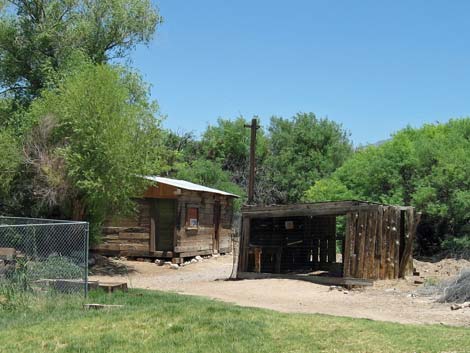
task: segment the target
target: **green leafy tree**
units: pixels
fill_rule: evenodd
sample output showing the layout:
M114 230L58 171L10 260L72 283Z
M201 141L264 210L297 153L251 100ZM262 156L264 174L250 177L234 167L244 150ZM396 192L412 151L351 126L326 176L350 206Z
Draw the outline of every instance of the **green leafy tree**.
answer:
M248 185L251 132L246 126L252 122L243 117L239 117L233 120L225 119L218 119L217 124L207 128L202 137L199 149L201 158L205 158L220 164L223 170L229 172L232 181L238 185L241 189L246 190ZM269 144L269 138L261 126L257 131L256 148L256 172L254 189L255 193L255 202L259 204L271 204L284 197L283 193L279 190L276 184L272 183L270 179L273 173L269 170L270 166L266 162L270 155Z
M245 200L245 191L232 181L229 171L224 171L221 166L217 162L204 159L196 159L189 163L181 163L176 166L176 172L175 177L181 179L206 186L232 193L241 197L241 199L235 200L234 206L235 210L239 210L243 201Z
M425 252L439 251L442 241L447 238L470 235L470 161L470 118L451 120L447 124L427 125L419 129L407 128L395 134L391 140L377 147L373 146L361 149L329 178L313 185L306 193L306 199L321 200L335 199L345 194L354 198L393 204L413 205L423 214L418 241L421 250Z
M28 114L30 119L37 122L32 137L26 146L30 168L35 171L33 195L39 195L42 202L49 201L48 209L54 204L59 204L62 214L67 214L75 220L87 219L98 225L108 215L130 211L133 205L130 200L144 190L145 183L139 175L155 174L164 167L161 157L162 137L159 121L154 117L157 110L156 104L149 101L148 89L139 76L126 70L104 65L95 65L89 64L66 79L57 89L45 91L42 96L34 101Z
M0 130L0 149L2 156L0 159L0 199L4 199L10 190L10 186L13 180L18 173L18 168L22 160L19 146L16 140L9 131L5 130Z
M303 198L305 190L316 181L328 176L341 166L352 153L352 146L347 134L340 125L327 119L319 119L312 113L299 113L291 119L286 119L279 117L272 117L269 129L269 143L270 155L266 162L270 171L270 180L286 195L284 199L277 200L281 203L298 202Z
M0 85L5 89L1 92L5 95L13 95L17 102L28 102L39 94L42 89L49 87L55 74L75 51L81 52L95 63L103 63L113 59L125 57L136 45L149 43L156 27L161 21L158 11L149 0L13 0L7 1L0 14Z

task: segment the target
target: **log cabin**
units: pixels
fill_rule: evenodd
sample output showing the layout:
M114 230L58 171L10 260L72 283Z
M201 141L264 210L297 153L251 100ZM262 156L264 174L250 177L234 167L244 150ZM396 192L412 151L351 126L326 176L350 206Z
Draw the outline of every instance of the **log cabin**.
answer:
M145 177L151 184L142 197L135 199L138 206L138 211L135 217L108 220L103 228L102 242L92 247L92 251L109 256L118 256L164 258L172 259L173 262L178 263L190 257L230 252L232 246L233 200L239 196L227 192L180 180L154 176Z
M362 201L338 201L303 204L263 206L243 206L242 211L242 227L238 265L238 278L296 278L318 283L346 285L370 285L372 280L402 278L412 273L413 267L412 257L413 243L420 217L413 207L387 205Z

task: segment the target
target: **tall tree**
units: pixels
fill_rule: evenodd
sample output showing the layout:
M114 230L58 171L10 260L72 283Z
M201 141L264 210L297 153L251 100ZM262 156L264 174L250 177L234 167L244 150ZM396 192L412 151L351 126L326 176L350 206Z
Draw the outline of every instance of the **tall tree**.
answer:
M162 136L159 121L154 117L157 109L156 103L150 103L148 89L138 75L107 65L97 65L89 64L66 79L57 89L43 92L42 96L34 101L28 114L37 122L25 147L29 167L34 171L32 179L33 188L32 193L48 209L55 205L61 208L61 214L76 219L86 219L98 224L107 216L132 209L131 197L141 194L146 183L138 175L154 174L161 169Z
M103 63L111 59L123 58L138 44L147 44L151 39L156 27L162 20L157 10L149 0L9 0L1 10L0 17L0 87L3 87L2 95L15 97L16 101L29 102L44 88L49 86L54 75L68 59L71 54L77 51L81 52L95 63Z
M446 237L470 236L470 118L450 120L447 124L427 125L419 129L407 128L395 134L391 140L379 146L371 146L360 150L329 178L313 185L307 192L306 197L311 200L335 199L340 195L361 199L393 204L415 205L423 214L418 241L421 251L432 252L438 250Z
M272 117L269 129L270 155L266 162L271 173L270 180L286 195L284 199L277 200L281 203L290 202L300 202L306 189L316 181L329 175L342 165L352 152L352 146L347 134L338 123L325 119L319 119L312 113L299 113L291 119L286 119L279 117Z

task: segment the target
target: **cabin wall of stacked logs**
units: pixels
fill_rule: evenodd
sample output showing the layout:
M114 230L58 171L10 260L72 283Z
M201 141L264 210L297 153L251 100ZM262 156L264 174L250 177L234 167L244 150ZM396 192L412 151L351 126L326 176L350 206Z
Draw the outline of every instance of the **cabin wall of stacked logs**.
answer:
M149 254L150 232L150 203L143 199L136 199L137 211L135 216L125 217L121 217L114 219L107 220L102 229L102 235L101 242L92 247L93 251L107 255L140 256Z
M205 193L185 192L177 199L177 210L175 226L176 240L174 255L181 253L185 256L207 255L213 253L214 230L214 195ZM150 245L150 212L152 199L136 199L137 205L137 211L135 216L112 219L108 220L102 229L102 235L101 242L92 247L93 251L107 255L118 256L151 256ZM226 197L218 197L221 207L219 230L219 253L231 252L231 240L233 232L231 228L233 215L233 203L231 199ZM186 211L188 206L196 206L199 211L199 224L196 230L186 226Z
M379 205L371 209L347 213L347 234L344 247L343 276L368 279L390 279L403 277L411 273L413 268L412 259L412 252L414 236L416 232L416 227L419 222L419 215L412 208L402 209L396 207Z

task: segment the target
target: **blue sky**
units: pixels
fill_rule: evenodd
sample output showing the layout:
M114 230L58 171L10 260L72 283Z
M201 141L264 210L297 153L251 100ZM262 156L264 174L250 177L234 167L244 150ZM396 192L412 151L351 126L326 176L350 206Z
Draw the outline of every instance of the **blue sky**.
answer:
M168 116L164 125L175 130L194 131L197 135L209 124L214 124L218 117L233 118L242 115L249 118L257 114L265 126L273 115L290 117L299 112L313 112L320 117L327 117L340 123L350 132L355 145L371 143L388 138L391 133L408 125L415 126L470 115L470 1L300 1L252 0L220 1L157 0L156 4L165 20L149 47L139 47L132 55L133 63L152 85L152 96L158 100L162 113Z

